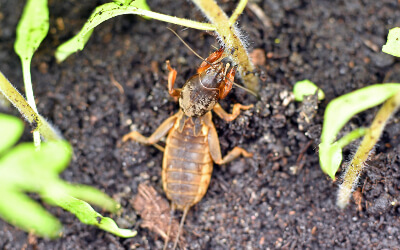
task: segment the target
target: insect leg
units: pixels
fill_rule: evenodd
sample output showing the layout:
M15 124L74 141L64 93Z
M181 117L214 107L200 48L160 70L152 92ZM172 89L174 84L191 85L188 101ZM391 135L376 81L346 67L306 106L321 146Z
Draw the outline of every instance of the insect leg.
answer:
M129 140L133 140L144 144L152 145L156 143L157 142L168 133L175 123L176 119L177 119L177 115L173 115L164 121L156 130L150 137L146 137L136 131L133 131L123 136L122 141L125 142Z
M213 109L216 114L221 118L228 122L232 121L237 118L237 117L240 113L241 110L247 110L255 106L253 104L249 105L246 106L238 103L236 104L234 104L232 114L227 113L220 105L220 104L217 103L214 107Z
M168 88L169 94L173 97L177 97L180 95L180 91L176 89L174 89L174 84L176 79L177 71L171 67L170 62L169 60L166 61L168 72L169 70L168 79Z
M211 120L211 116L207 117L205 117L204 121L207 126L209 127L208 140L208 141L211 157L216 164L220 165L225 164L229 162L242 155L242 156L247 157L252 157L253 155L254 154L248 152L244 149L239 147L236 147L226 155L227 156L222 157L219 140L217 132L214 125Z
M224 158L218 160L214 160L216 164L220 165L225 164L233 160L242 155L243 156L247 158L252 157L254 153L250 153L248 152L244 149L239 147L235 147L232 151L228 152L228 154L223 157Z

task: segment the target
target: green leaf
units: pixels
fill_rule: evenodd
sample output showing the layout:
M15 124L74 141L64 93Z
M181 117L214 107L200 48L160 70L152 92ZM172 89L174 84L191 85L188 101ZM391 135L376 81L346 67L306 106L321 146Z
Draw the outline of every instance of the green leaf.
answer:
M1 184L0 185L1 192L0 203L0 216L9 223L29 232L33 232L38 235L53 238L59 235L61 228L61 223L53 216L37 203L32 200L27 196L18 190L14 190Z
M17 27L17 38L15 43L14 48L16 52L21 58L21 60L30 60L32 56L42 41L46 36L48 32L49 26L49 13L47 5L47 0L28 0L26 4L21 18L19 23Z
M146 10L150 10L150 8L147 3L146 0L114 0L113 2L120 4L122 4L126 6L130 5L138 8Z
M348 121L356 114L370 108L382 103L395 94L400 90L400 84L396 83L390 83L386 84L378 84L363 88L339 97L330 102L325 110L324 121L321 137L321 143L319 147L320 152L319 154L321 169L333 178L340 165L341 159L341 152L342 148L349 143L351 139L357 138L366 132L363 130L353 132L349 136L335 144L333 143L339 132Z
M329 145L325 145L321 144L319 150L320 159L324 159L324 161L320 160L321 162L321 167L325 173L327 173L333 180L335 177L335 175L339 168L342 161L342 149L353 141L365 135L367 130L364 128L359 128L352 131L346 135L341 138L341 139L334 143Z
M382 51L388 54L395 56L400 57L400 29L399 27L395 27L395 28L389 30L387 41L387 43L382 47Z
M120 237L128 238L129 237L133 237L136 235L136 231L125 229L120 229L116 224L111 218L105 217L98 213L87 203L83 201L77 199L70 196L66 196L61 198L54 198L53 201L55 203L59 206L72 213L76 215L82 223L90 225L94 225L104 230L112 233Z
M295 98L296 101L303 101L303 100L305 96L314 95L317 91L318 89L318 100L322 100L326 97L325 96L324 92L320 89L312 82L308 80L302 80L304 81L299 81L295 83L293 90L293 91Z
M47 5L47 0L28 0L26 4L21 18L17 28L17 37L14 45L14 49L21 59L25 90L27 101L34 111L38 114L35 102L32 85L30 67L31 60L34 53L36 51L40 44L47 34L49 27L49 13ZM39 148L41 140L39 131L34 129L33 136L36 147Z
M333 179L335 179L335 175L340 166L340 165L342 161L342 149L336 142L332 144L325 145L321 143L319 147L319 152L320 164L323 171L327 174Z
M64 141L57 141L42 144L41 149L37 151L32 143L26 143L20 144L7 152L0 160L0 216L10 223L30 232L32 231L40 236L49 237L55 237L59 235L61 226L57 219L47 212L37 203L32 200L23 193L28 192L33 192L37 193L48 203L60 206L76 215L83 223L97 226L102 229L122 237L133 237L137 232L118 228L114 221L109 218L103 217L98 213L87 203L76 198L81 198L110 211L116 211L120 206L108 196L97 189L87 186L83 186L72 185L60 179L58 175L68 164L72 154L72 150L69 144Z
M119 15L128 14L139 14L138 9L146 10L150 10L150 9L145 0L137 0L132 2L124 0L120 0L110 3L104 4L96 8L92 14L79 33L69 40L58 47L55 53L55 55L57 62L63 62L67 57L76 52L83 49L88 40L93 32L94 28L103 22L111 18Z
M22 134L23 130L24 129L23 124L18 118L2 114L0 114L0 139L1 137L0 144L0 154L13 145L17 142L19 138Z
M66 188L68 188L68 193L72 196L78 199L83 200L90 203L106 209L107 211L116 212L120 209L120 205L112 199L107 195L97 189L94 188L89 186L79 185L70 185Z
M71 155L72 150L68 143L64 141L57 141L55 142L49 142L42 145L40 150L37 150L32 143L23 143L10 150L7 155L0 159L0 176L8 176L2 181L19 187L20 190L41 192L47 187L58 181L58 174L68 165Z
M113 2L104 4L96 8L79 33L69 40L58 47L55 54L56 59L59 63L66 59L69 55L83 49L94 28L105 21L116 16L128 14L133 14L138 15L144 18L150 18L183 26L203 30L207 30L212 31L216 30L216 26L208 23L203 23L190 20L167 15L155 12L149 10L147 3L143 0L116 0Z

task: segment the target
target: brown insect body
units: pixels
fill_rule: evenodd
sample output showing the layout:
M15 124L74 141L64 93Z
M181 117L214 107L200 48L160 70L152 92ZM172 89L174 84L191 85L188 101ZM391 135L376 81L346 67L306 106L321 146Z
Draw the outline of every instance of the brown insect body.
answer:
M200 120L201 126L200 132L196 134L195 129L195 125L192 118L187 118L182 129L179 128L180 120L185 118L183 112L179 112L177 120L168 135L164 154L162 175L163 187L167 196L177 208L182 210L195 204L200 201L206 192L210 181L213 168L213 161L211 157L208 142L208 128L203 121L203 117L193 120L197 121ZM208 113L204 116L210 117L212 113Z
M218 99L223 99L231 90L236 68L232 67L228 73L229 64L224 65L221 61L224 52L222 48L211 54L199 67L196 74L189 79L181 89L173 89L177 72L170 67L169 60L167 66L169 71L168 82L169 94L174 97L179 97L180 108L179 112L165 120L150 137L145 137L136 131L131 132L123 137L123 141L130 139L146 144L154 145L159 147L156 143L163 137L168 134L164 151L162 176L163 188L167 196L171 201L173 209L179 209L184 211L174 246L175 250L180 232L189 208L201 200L207 191L213 168L213 163L224 164L231 161L241 155L249 158L253 155L242 148L236 147L224 157L222 157L217 133L212 120L211 110L226 121L232 121L240 114L240 110L247 110L253 105L245 106L238 104L234 105L232 114L226 113L218 103ZM168 238L165 247L167 247Z

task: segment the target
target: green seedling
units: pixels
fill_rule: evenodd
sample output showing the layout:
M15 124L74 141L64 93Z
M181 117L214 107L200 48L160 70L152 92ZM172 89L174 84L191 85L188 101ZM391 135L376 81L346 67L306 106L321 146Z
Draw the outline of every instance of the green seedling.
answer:
M295 83L293 90L293 95L294 93L295 100L300 102L303 101L305 96L314 95L318 90L318 100L323 100L325 97L325 95L323 91L317 87L314 83L309 80L302 80L304 81L299 81Z
M339 207L343 208L348 204L351 195L365 166L369 156L375 145L379 139L387 122L390 118L400 107L400 83L390 83L386 84L378 84L367 87L339 97L329 103L325 111L324 122L321 138L321 142L319 150L320 166L333 180L342 160L342 148L354 140L364 136L355 154L347 167L343 178L343 182L339 188L337 203ZM358 113L383 103L384 103L378 112L369 128L360 128L353 131L339 140L335 142L335 138L343 126L349 121L351 117ZM399 44L400 34L400 28L395 28L390 30L388 37L387 44L383 46L382 51L396 56L400 56L400 48Z
M343 183L339 189L337 205L342 208L347 205L351 194L364 167L370 153L380 136L387 121L396 110L399 104L400 90L400 84L394 83L389 84L376 84L350 93L337 98L330 102L325 110L324 121L321 137L321 143L319 146L319 154L321 169L333 179L340 166L342 159L342 149L351 142L363 136L364 137L356 153L347 168L344 177ZM363 111L380 104L385 102L375 118L370 128L360 128L351 132L338 141L335 141L336 136L346 123L356 114Z
M118 228L114 221L97 213L85 200L108 211L115 212L119 209L119 205L105 194L98 190L89 186L69 184L60 179L58 175L63 171L70 161L72 150L69 144L64 141L60 141L43 143L39 151L30 143L21 143L13 148L9 148L17 142L23 131L23 123L15 117L0 114L0 188L1 192L0 201L0 217L9 223L27 231L43 237L53 238L59 236L61 232L61 223L38 203L31 199L26 193L36 193L47 203L58 206L76 215L82 223L96 226L121 237L132 237L136 235L135 231Z
M239 30L235 25L237 19L242 12L247 3L247 0L241 0L233 14L230 18L221 10L214 0L192 0L202 11L212 24L198 22L190 20L171 16L154 12L149 9L144 0L140 1L118 0L118 1L107 3L96 8L79 33L71 39L59 46L56 51L55 56L58 62L62 62L71 54L83 49L86 43L90 37L94 28L104 21L116 16L128 14L135 14L141 16L200 30L215 31L219 34L221 42L225 47L230 57L238 66L238 70L244 80L244 85L254 91L258 91L258 78L252 73L255 69L251 62L247 52L245 48L245 44L242 40Z
M28 0L26 4L17 28L17 37L14 45L14 49L21 59L25 90L27 101L28 103L36 114L38 113L36 106L32 87L32 83L30 69L31 60L35 51L36 51L42 41L46 37L49 27L49 13L47 5L47 0ZM40 147L40 134L38 130L34 130L33 136L36 147Z
M49 141L62 139L61 135L41 116L38 113L36 106L32 88L32 84L30 70L30 65L32 57L34 53L48 32L48 15L47 0L28 0L17 28L17 38L15 44L15 51L20 57L22 65L25 88L27 100L22 96L10 82L6 78L0 71L0 91L2 95L1 99L3 103L5 98L9 100L20 112L23 116L33 127L33 136L36 148L40 148L40 136Z

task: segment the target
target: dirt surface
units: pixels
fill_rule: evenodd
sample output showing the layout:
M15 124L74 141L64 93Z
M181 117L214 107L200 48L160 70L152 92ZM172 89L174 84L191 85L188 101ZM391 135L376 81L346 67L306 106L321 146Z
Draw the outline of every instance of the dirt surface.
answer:
M241 90L235 89L220 104L229 111L233 103L255 104L255 108L245 112L235 121L228 123L214 117L224 154L235 146L240 146L254 153L253 159L238 159L225 166L215 166L209 190L202 201L191 209L186 220L184 236L189 249L380 249L398 248L400 244L400 180L399 139L400 125L397 117L390 122L360 181L357 204L353 201L346 209L340 210L335 205L337 182L332 182L321 170L318 163L317 146L326 105L333 98L359 88L383 81L385 77L398 63L396 59L380 52L389 28L400 26L400 12L396 0L315 1L287 0L283 1L267 0L255 2L270 20L263 20L247 7L238 24L247 35L250 51L255 48L262 49L267 57L265 65L260 65L261 99L257 100ZM64 235L56 240L36 239L0 220L0 249L154 249L163 247L163 239L154 233L139 227L140 220L130 202L140 183L147 182L163 195L160 176L162 155L157 149L132 142L121 144L121 137L134 128L147 135L153 132L164 119L178 111L178 105L169 97L166 86L167 76L164 63L168 58L178 71L177 85L181 86L201 62L165 27L173 27L201 56L207 56L218 45L215 38L208 33L132 16L120 16L104 23L97 28L85 49L58 65L53 56L56 47L79 30L94 8L105 1L54 1L50 2L51 27L49 34L33 58L32 75L39 112L57 126L74 148L75 156L69 168L61 176L71 182L92 185L103 190L120 202L124 209L121 217L113 216L121 228L137 228L138 236L128 239L122 239L93 227L81 224L75 217L59 208L47 206L64 224ZM23 92L23 86L19 60L13 49L16 28L25 0L0 0L0 70ZM294 82L309 78L326 93L326 99L319 104L315 117L307 124L300 114L305 108L289 99ZM154 11L204 21L203 15L188 1L148 1ZM343 131L370 124L377 108L353 118ZM229 14L236 5L229 1L219 2ZM355 150L356 144L345 151L347 159ZM399 74L392 74L394 82L400 82Z

